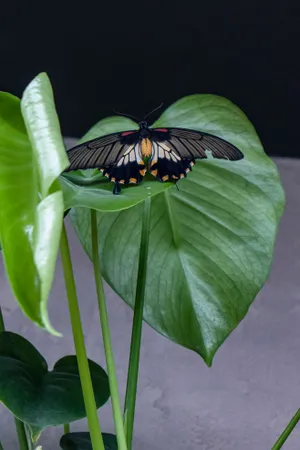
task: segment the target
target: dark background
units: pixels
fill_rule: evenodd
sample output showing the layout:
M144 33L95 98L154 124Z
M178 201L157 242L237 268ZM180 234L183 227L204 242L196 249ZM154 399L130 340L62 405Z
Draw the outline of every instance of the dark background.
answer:
M227 97L241 108L253 123L269 155L300 157L299 139L300 119L299 103L300 97L300 11L298 2L244 1L187 1L175 2L154 0L150 2L131 1L87 2L41 2L35 5L31 1L1 4L0 51L1 56L0 89L21 96L23 90L33 77L43 70L47 72L53 85L57 107L64 136L79 137L98 120L112 114L113 108L142 117L162 101L166 107L182 96L197 93L213 93Z

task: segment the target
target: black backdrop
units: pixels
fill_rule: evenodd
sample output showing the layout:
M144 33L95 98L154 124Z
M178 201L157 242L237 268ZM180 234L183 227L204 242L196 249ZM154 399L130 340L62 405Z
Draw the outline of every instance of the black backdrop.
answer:
M1 3L0 50L0 89L20 96L27 83L39 72L46 71L51 79L63 133L67 136L80 136L99 119L112 114L113 108L142 117L162 101L167 106L182 96L195 93L212 93L225 96L242 108L256 128L268 154L273 155L300 157L299 139L300 61L300 11L298 1L240 1L175 1L153 0L149 2L138 1L72 2L40 2L34 6L32 2Z

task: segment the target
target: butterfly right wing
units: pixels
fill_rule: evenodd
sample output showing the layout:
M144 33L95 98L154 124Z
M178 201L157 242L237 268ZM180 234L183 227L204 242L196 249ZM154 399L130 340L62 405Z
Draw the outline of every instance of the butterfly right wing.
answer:
M207 133L188 129L176 128L157 128L151 129L151 137L153 148L152 156L150 162L150 172L161 181L174 181L186 177L187 173L191 171L196 159L207 159L206 151L210 152L213 158L235 161L244 158L243 153L236 147L232 144L217 136Z
M70 171L84 169L97 168L113 182L124 184L133 183L139 183L144 175L145 171L145 166L141 155L139 141L139 133L136 131L128 131L121 133L115 133L85 142L74 147L67 151L70 165L65 171Z

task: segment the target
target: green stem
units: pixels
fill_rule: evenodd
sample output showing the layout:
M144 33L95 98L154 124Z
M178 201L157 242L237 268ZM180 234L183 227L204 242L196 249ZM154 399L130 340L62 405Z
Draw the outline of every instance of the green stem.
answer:
M27 436L25 426L25 424L21 421L15 417L14 416L15 424L16 428L19 442L20 450L30 450L31 446L30 445L31 438Z
M300 408L299 408L296 413L291 420L274 445L272 448L272 450L277 450L281 449L283 445L297 424L300 419Z
M14 416L14 419L18 437L20 450L29 450L29 448L25 430L24 423ZM5 326L1 306L0 308L0 332L4 332L5 330Z
M108 316L102 279L98 248L97 212L95 210L91 210L91 224L92 246L94 273L98 303L101 326L104 346L106 359L107 369L109 380L112 405L115 427L118 445L118 450L127 450L126 440L123 422L122 412L120 402L116 372L112 348L110 332Z
M93 450L104 450L104 446L99 422L97 414L97 409L93 389L84 340L83 332L80 315L74 277L67 236L65 225L63 225L60 248L66 288L74 342L77 358L80 378L87 417L92 445Z
M139 261L137 283L134 310L134 314L132 330L130 353L127 380L124 414L124 419L126 426L126 433L128 450L131 450L132 444L136 397L138 378L142 329L143 312L146 282L146 277L149 241L150 221L151 199L149 198L145 200L143 214Z
M28 444L28 448L29 450L33 450L33 444L31 436L31 430L30 432L29 426L24 424L24 429Z
M0 443L0 450L4 450L4 449L1 442Z
M64 424L64 434L70 433L70 424Z

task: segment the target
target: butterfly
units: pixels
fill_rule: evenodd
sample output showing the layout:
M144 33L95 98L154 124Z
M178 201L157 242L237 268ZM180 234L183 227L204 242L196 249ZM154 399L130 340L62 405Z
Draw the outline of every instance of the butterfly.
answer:
M67 152L70 164L66 171L71 171L81 169L97 168L114 183L113 194L119 194L121 190L120 185L129 184L137 184L141 182L147 171L162 182L170 181L177 182L186 176L191 171L196 159L207 159L206 151L210 151L213 157L219 159L225 159L233 161L243 159L244 155L237 147L217 136L204 132L181 128L150 128L144 119L139 124L139 130L126 131L114 133L91 140L73 147Z

